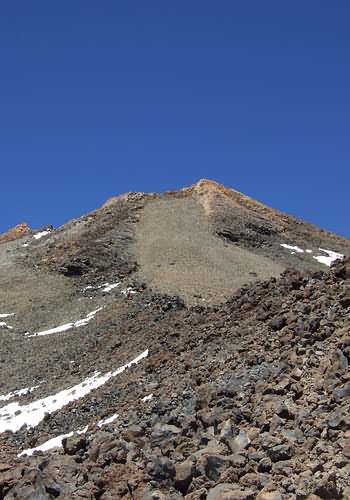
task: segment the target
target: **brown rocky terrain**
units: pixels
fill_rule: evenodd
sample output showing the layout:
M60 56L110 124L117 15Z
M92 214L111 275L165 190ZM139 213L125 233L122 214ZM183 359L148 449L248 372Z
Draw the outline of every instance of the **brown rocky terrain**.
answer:
M207 180L177 192L158 194L131 193L111 199L103 207L55 230L45 229L0 243L0 498L35 499L69 498L102 499L252 499L265 500L350 498L350 371L350 275L350 241L269 208L237 192Z
M24 236L30 234L30 230L29 226L25 223L21 223L10 229L4 233L0 235L0 242L10 241Z

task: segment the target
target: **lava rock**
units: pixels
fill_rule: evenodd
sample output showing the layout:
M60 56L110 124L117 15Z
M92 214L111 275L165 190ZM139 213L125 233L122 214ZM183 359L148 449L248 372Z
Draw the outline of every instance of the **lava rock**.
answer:
M267 450L267 452L272 462L276 462L281 461L288 460L294 455L294 451L291 445L277 445Z
M161 456L161 457L156 456L151 458L151 461L147 463L146 470L149 475L156 480L161 480L174 479L176 475L176 470L173 462L169 459L165 457Z

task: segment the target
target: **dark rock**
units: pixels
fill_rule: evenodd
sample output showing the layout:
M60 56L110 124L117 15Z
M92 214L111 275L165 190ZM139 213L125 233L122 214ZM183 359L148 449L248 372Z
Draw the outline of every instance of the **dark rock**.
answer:
M328 425L331 429L337 429L342 428L345 422L344 415L339 411L335 411L327 417L327 421Z
M169 459L163 456L159 457L155 456L157 457L152 457L151 461L147 463L146 470L149 475L156 480L161 480L174 479L176 475L176 470L173 462Z
M62 274L68 277L75 277L80 276L87 272L87 266L81 263L75 263L73 264L67 264L63 266L59 269Z
M289 410L285 403L281 402L277 405L276 409L276 413L279 417L283 419L287 419L291 417L290 411Z
M189 486L192 480L193 474L195 469L192 461L188 460L183 462L176 464L175 468L176 472L175 481L175 488L181 492L182 494L186 494Z
M159 444L166 440L168 440L180 434L181 433L181 429L173 425L164 424L160 424L160 423L155 425L152 433L151 436L152 443L155 445Z
M86 445L86 440L85 436L77 434L75 434L71 437L65 438L62 440L62 444L64 452L69 455L75 455L79 450L84 449L85 449Z
M350 397L350 383L347 383L342 386L338 388L337 388L333 391L334 397L337 401L339 401L343 399L346 399Z
M23 478L11 491L10 495L7 495L9 499L14 498L12 499L39 500L51 500L55 498L54 496L47 492L43 480L42 473L38 470L32 470L27 473L26 472Z
M231 463L229 457L221 455L215 454L207 454L201 456L197 462L196 467L200 474L204 475L210 479L210 480L217 481L222 473L224 471L230 467Z
M313 493L317 495L323 499L330 499L339 500L344 498L341 492L338 488L334 479L326 476L319 482L315 489Z
M346 297L345 297L341 299L340 298L340 303L342 307L347 308L350 306L350 296Z
M294 454L294 451L291 445L277 445L267 450L267 452L272 462L276 462L285 460L289 460Z
M287 323L286 318L282 316L274 318L273 318L270 323L270 327L275 331L278 331L282 329Z
M268 472L270 471L272 467L272 463L270 458L266 457L264 458L262 458L258 464L258 466L257 468L259 472Z

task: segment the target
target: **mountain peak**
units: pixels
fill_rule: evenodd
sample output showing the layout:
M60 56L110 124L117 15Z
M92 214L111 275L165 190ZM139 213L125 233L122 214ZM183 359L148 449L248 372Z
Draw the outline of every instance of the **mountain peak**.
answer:
M200 190L201 189L224 191L228 190L230 188L228 188L222 184L214 180L210 179L203 178L198 181L193 185L194 189Z
M188 192L193 192L201 194L220 193L228 195L238 192L233 189L226 186L214 180L204 178L201 179L191 186L183 188L182 192L183 191Z
M348 360L350 264L343 256L350 253L350 241L265 206L239 192L207 179L202 179L189 188L160 194L129 193L113 198L105 206L55 229L50 226L33 232L25 225L16 226L0 246L0 355L1 363L0 426L0 458L3 483L2 498L32 498L58 496L66 498L194 498L205 497L259 498L266 476L274 487L273 498L290 498L290 491L325 498L349 498L342 486L348 484L348 470L340 450L345 450L349 389L346 374ZM309 429L320 429L325 421L330 431L321 435L322 463L317 477L308 476L310 464L319 461L318 445ZM299 471L286 477L271 463L288 463L288 467ZM219 466L208 464L208 456L213 454L220 456ZM304 415L308 416L307 425L302 425Z

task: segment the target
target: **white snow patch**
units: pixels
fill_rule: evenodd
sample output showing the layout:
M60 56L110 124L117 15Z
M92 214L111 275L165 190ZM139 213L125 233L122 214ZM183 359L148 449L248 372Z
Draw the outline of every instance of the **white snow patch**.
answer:
M17 455L17 457L20 457L24 455L31 456L34 452L38 451L42 451L44 452L55 448L59 448L62 446L62 442L64 438L68 438L73 436L74 432L72 430L72 432L65 434L60 435L53 438L34 448L27 449L23 450L20 454ZM76 431L77 434L83 434L87 432L88 428L88 426L84 427L86 428Z
M40 239L45 236L49 235L51 231L47 230L45 230L40 232L39 232L33 235L34 239L38 240L39 239Z
M313 256L314 259L321 263L326 265L330 267L333 262L338 259L343 259L344 255L334 251L321 248L319 248L319 250L328 255L325 255ZM298 253L304 253L304 250L297 246L294 246L285 244L281 244L281 246L289 250L292 250L291 254L293 255L297 252ZM313 254L313 251L309 249L306 249L305 252L309 254Z
M97 313L103 309L103 307L99 307L99 308L91 312L84 318L75 322L73 325L73 326L77 328L77 327L84 326L90 322L88 321L91 321Z
M82 290L83 292L87 290L100 290L103 292L109 292L113 289L121 285L121 283L119 282L111 284L112 283L107 282L106 283L102 283L104 284L93 286L95 285L89 285L83 288Z
M122 294L126 296L129 296L137 293L136 291L131 288L133 287L129 287L121 291Z
M102 289L102 292L109 292L113 289L121 285L120 284L119 282L116 283L112 284L108 284L107 282L107 286L104 286L106 287Z
M6 314L0 314L0 318L5 318L10 317L15 315L15 313L8 313Z
M91 289L96 290L100 289L109 285L108 281L107 283L105 283L101 285L89 285L83 288L82 291L90 290Z
M293 251L299 253L304 253L304 250L297 246L294 246L285 244L281 244L281 246L285 248Z
M24 455L31 456L34 452L39 451L44 452L53 449L62 447L63 439L67 438L72 437L75 433L79 435L87 433L88 427L88 426L78 431L72 432L66 434L62 434L53 438L34 448L26 449L16 456L20 457ZM115 414L97 423L98 427L102 427L113 422L118 418L119 414Z
M114 371L110 371L103 375L97 372L80 383L70 388L62 390L58 393L22 406L17 403L11 403L0 409L0 433L7 431L17 432L25 423L29 427L35 427L42 421L46 413L50 414L62 408L68 404L85 396L93 390L98 388L111 379L148 356L148 348L133 360Z
M153 398L153 394L152 393L150 394L149 395L144 397L143 399L142 397L142 401L145 402L149 401Z
M32 392L40 386L39 385L35 386L13 391L5 395L0 395L0 401L6 401L15 397L21 397L22 395L26 395Z
M95 316L97 313L103 309L103 307L99 307L99 308L91 312L84 318L71 323L68 323L45 331L37 332L32 334L29 332L25 333L25 336L31 337L44 336L64 332L73 328L76 328L87 325Z
M0 322L0 328L11 329L13 329L13 327L9 325L5 322Z
M111 416L98 422L97 426L101 427L105 425L109 424L115 421L119 416L118 414L115 414Z
M330 267L332 263L338 259L343 259L344 255L331 250L327 250L325 249L319 248L320 251L325 253L328 255L313 256L314 259L321 263L326 265Z

